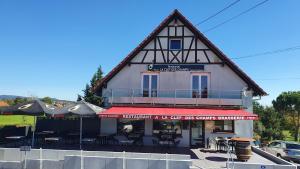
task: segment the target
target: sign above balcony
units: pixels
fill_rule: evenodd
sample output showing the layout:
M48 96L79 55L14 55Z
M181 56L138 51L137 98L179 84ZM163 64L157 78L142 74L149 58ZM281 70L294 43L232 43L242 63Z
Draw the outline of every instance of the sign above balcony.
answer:
M153 71L168 72L185 71L195 71L204 70L204 65L197 64L152 64L148 65L148 71Z

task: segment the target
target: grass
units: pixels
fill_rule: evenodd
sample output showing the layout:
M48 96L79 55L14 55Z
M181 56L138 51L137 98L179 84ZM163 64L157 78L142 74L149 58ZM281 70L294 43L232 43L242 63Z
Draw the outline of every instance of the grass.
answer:
M0 115L0 127L7 126L15 126L19 127L24 126L34 126L35 124L35 117L31 116L19 115Z

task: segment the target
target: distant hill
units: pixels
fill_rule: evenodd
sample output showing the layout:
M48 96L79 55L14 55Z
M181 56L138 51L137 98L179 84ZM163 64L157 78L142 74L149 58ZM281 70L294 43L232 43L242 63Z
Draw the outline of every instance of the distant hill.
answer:
M8 100L18 98L29 98L24 96L10 95L0 95L0 100ZM66 103L71 103L74 101L62 100L54 98L50 98L54 101L56 101Z
M24 98L24 96L8 95L0 95L0 100L13 99L20 97L18 98Z

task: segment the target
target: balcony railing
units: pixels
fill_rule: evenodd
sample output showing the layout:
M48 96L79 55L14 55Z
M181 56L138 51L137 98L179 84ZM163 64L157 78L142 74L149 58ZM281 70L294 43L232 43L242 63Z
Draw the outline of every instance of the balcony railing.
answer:
M115 103L133 103L131 104L140 103L163 104L190 104L194 105L195 104L200 105L198 104L209 105L235 105L242 106L247 99L251 99L251 97L245 95L245 92L241 90L227 90L229 91L221 90L184 90L180 89L172 90L150 90L137 89L117 88L112 89L108 89L103 93L103 97L107 98L107 102L112 104Z

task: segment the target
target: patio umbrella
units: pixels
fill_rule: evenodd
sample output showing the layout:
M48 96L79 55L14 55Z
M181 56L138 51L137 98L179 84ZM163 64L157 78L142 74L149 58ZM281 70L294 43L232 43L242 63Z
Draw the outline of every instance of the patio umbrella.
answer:
M49 114L50 115L55 114L57 113L57 109L53 106L45 103L39 100L32 100L30 101L18 104L13 106L3 107L0 110L0 114L3 115L22 115L35 116L34 121L35 124L36 122L36 116L41 116ZM35 130L35 126L34 129L32 133L32 146L34 146L34 140Z
M56 115L60 116L61 115L78 115L80 118L80 148L81 150L82 138L82 118L85 117L91 117L96 116L96 113L98 113L104 110L103 108L97 106L84 101L79 101L74 104L69 104L71 105L66 106L59 111L59 113L54 115L54 116Z
M37 116L41 116L45 114L55 114L57 111L55 107L51 105L45 103L39 100L33 100L26 102L22 103L12 106L2 107L0 110L1 114L4 115L22 115Z

